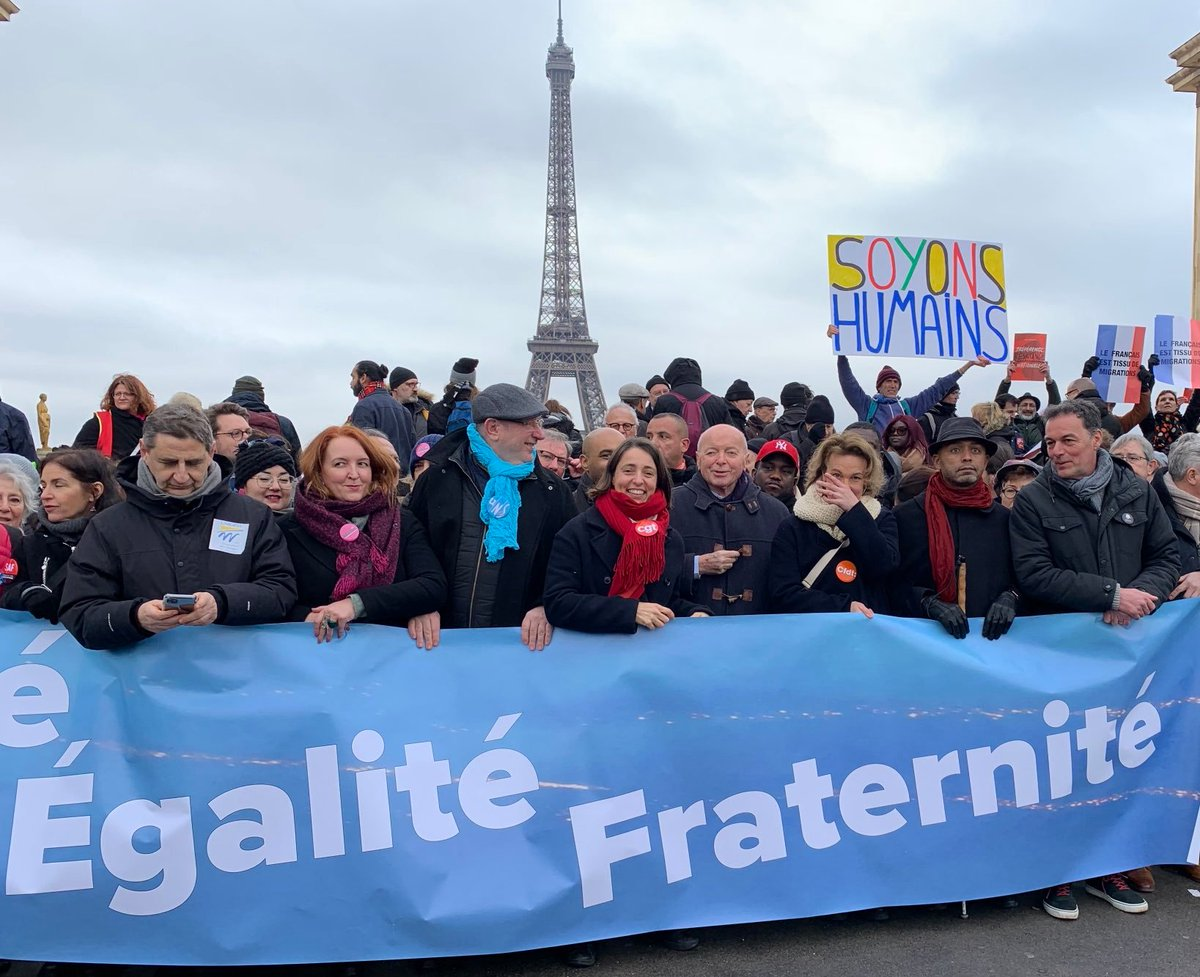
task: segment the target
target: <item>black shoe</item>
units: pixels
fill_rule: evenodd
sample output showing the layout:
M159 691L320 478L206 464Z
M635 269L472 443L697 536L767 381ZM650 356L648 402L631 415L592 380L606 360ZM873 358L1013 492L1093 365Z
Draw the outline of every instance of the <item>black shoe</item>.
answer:
M1085 884L1085 888L1088 893L1106 901L1119 910L1129 913L1145 913L1149 907L1147 901L1130 887L1124 876L1120 874L1115 874L1100 878L1088 880Z
M885 922L891 919L890 914L886 908L881 907L866 911L867 917L871 922Z
M593 943L584 943L567 947L563 958L567 966L578 968L587 968L592 966L597 962Z
M1074 920L1079 917L1079 909L1070 883L1047 889L1043 897L1042 906L1046 913L1057 919Z
M1010 895L1000 898L1000 906L1002 909L1009 910L1019 908L1021 904L1019 899L1015 896Z
M657 938L661 945L671 950L683 952L694 950L699 946L701 940L690 930L674 930L661 932Z

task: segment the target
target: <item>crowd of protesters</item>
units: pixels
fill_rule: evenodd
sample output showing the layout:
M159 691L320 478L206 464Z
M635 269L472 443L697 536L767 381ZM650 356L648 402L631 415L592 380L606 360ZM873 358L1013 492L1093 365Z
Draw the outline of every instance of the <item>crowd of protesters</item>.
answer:
M551 644L555 628L614 634L669 626L675 618L822 612L926 618L961 640L977 625L983 638L1002 641L1019 615L1092 612L1109 625L1131 627L1166 601L1200 596L1200 399L1154 389L1153 361L1140 369L1141 401L1122 416L1098 396L1090 359L1062 396L1044 364L1045 403L1031 390L1014 394L1006 376L992 399L960 410L960 378L987 361L974 359L910 396L893 366L880 368L868 393L843 355L837 362L841 399L789 381L775 401L738 377L722 396L706 389L698 362L680 357L644 384L625 383L600 427L581 435L566 407L504 382L478 387L475 358L455 361L441 395L424 391L416 371L362 360L350 369L353 411L303 444L291 420L269 407L259 379L239 376L227 397L207 407L187 392L160 406L141 378L116 375L72 444L37 455L25 415L0 401L0 606L64 625L85 648L124 649L178 627L304 621L318 643L342 639L356 621L404 628L417 648L436 648L442 628L520 628L520 640L534 652ZM1148 868L1087 880L1085 890L1126 913L1144 912L1155 881ZM1076 890L1066 881L1043 894L1042 906L1053 918L1077 918ZM695 936L681 931L661 937L677 950L696 946ZM583 967L595 960L592 947L574 947L568 961Z

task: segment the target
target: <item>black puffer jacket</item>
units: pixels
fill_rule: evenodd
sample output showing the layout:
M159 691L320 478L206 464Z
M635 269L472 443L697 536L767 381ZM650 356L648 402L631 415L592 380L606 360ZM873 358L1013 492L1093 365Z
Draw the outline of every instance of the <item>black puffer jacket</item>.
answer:
M39 525L22 536L17 534L12 556L17 561L18 571L13 580L4 586L0 599L0 606L7 610L24 611L57 625L64 584L66 580L68 563L74 547L60 536L51 533Z
M126 493L126 500L95 515L71 558L62 600L61 619L76 640L86 648L107 649L126 646L152 636L138 625L136 617L139 604L172 593L212 592L218 604L217 624L246 625L285 620L297 597L293 567L283 535L270 508L228 490L229 462L219 457L223 479L215 490L191 502L147 496L136 484L139 457L130 457L118 466L118 479Z
M1181 574L1174 533L1165 510L1148 482L1134 474L1123 462L1115 461L1113 475L1104 492L1099 514L1061 484L1052 481L1049 465L1018 494L1009 521L1013 562L1023 595L1036 602L1038 613L1109 611L1118 587L1143 589L1164 601Z

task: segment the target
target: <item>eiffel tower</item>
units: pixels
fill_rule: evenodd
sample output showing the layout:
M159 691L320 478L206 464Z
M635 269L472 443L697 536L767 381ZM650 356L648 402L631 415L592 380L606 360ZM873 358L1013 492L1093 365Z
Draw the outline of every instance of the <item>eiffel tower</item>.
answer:
M574 377L582 413L581 424L587 432L602 425L606 405L594 358L598 345L589 335L584 300L578 239L570 98L570 87L575 71L572 49L565 44L562 31L561 0L559 0L557 41L548 49L546 71L551 91L544 265L537 333L527 344L532 356L525 388L542 402L548 397L551 377Z

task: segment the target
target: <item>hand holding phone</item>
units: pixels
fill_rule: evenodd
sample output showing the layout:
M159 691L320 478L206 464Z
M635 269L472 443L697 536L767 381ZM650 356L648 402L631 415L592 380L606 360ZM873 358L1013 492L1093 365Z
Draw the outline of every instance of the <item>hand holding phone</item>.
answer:
M194 609L195 605L195 594L173 594L169 593L163 595L162 602L164 609L170 609L188 612Z

